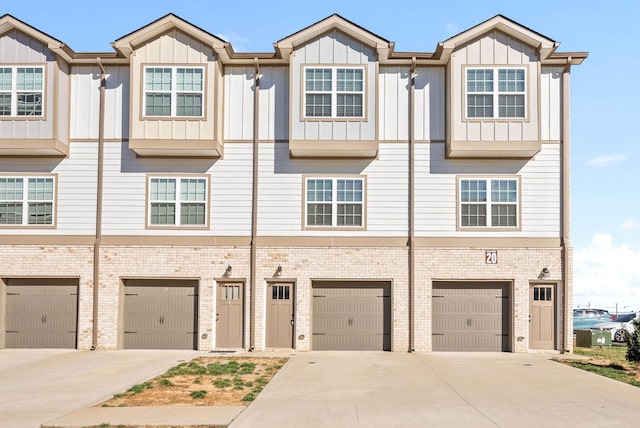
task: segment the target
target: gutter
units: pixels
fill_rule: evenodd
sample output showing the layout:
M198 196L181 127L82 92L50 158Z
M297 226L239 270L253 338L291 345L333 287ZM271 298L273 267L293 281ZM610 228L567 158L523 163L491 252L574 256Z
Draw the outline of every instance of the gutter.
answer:
M409 306L408 322L409 330L409 352L415 352L415 329L414 325L415 317L415 189L415 164L414 117L415 83L415 79L416 57L412 57L412 61L410 69L410 83L408 120L409 132L409 157L408 161L409 183L409 208L408 212L409 218L409 240L408 244L409 254L408 264L409 282L409 294L408 292Z
M91 350L95 350L98 345L98 326L99 304L100 245L102 236L102 204L103 182L104 146L105 97L106 83L106 71L98 56L95 61L100 69L100 87L99 110L98 149L97 172L96 218L95 239L93 249L93 302L92 341Z
M572 348L569 342L571 339L569 333L572 329L572 317L568 314L572 313L570 306L571 301L569 291L573 290L572 283L573 277L572 273L570 225L570 119L570 71L572 58L569 56L563 70L562 79L562 134L561 157L561 222L561 243L563 270L563 302L564 316L562 352L570 352Z
M256 251L257 222L258 184L258 163L259 149L258 142L259 120L259 88L260 83L259 72L260 74L258 58L254 57L254 92L253 133L253 167L252 190L252 209L250 251L250 338L249 351L255 350L255 339L256 287L257 289L256 266L257 262Z

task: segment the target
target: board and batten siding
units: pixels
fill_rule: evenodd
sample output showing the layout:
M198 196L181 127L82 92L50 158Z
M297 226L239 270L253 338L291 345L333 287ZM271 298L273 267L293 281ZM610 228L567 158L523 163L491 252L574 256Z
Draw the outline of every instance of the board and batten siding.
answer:
M57 174L56 222L58 227L24 227L19 229L8 227L0 227L0 235L12 234L29 235L95 235L97 171L97 144L75 142L70 145L70 153L68 157L63 159L35 157L31 158L0 158L0 171L5 175L14 173L18 176L28 176L32 174Z
M290 159L288 153L288 145L284 143L267 144L263 143L260 147L260 178L258 202L258 234L265 236L406 236L408 220L408 177L406 171L408 149L406 145L396 144L381 145L379 158L373 161L360 159L354 160ZM363 174L366 181L366 230L355 230L343 231L334 228L328 231L316 230L303 230L303 176L316 176L339 177Z
M362 140L371 141L376 139L376 105L377 69L376 56L372 49L336 30L333 30L295 50L291 67L291 140ZM326 65L365 65L365 120L302 120L303 78L303 65L319 66Z
M139 139L212 140L216 137L215 128L216 112L215 105L216 91L220 91L216 59L212 48L198 40L174 29L139 47L132 56L131 71L132 81L131 100L131 139ZM173 66L177 65L194 66L205 66L204 107L204 118L200 119L187 120L183 119L152 118L142 119L143 99L144 69L145 65Z
M494 31L462 47L451 55L450 71L451 75L450 102L452 140L458 141L539 141L538 108L538 81L539 67L538 58L534 48L523 43L498 31ZM465 119L465 99L466 95L465 76L467 67L480 66L494 67L499 65L514 66L524 66L526 70L526 117L522 119L489 119L473 120Z
M445 67L418 67L415 71L414 126L414 140L423 141L443 141L445 137ZM410 67L380 67L379 84L379 133L381 141L408 141L410 71Z
M561 140L562 130L562 67L542 67L540 83L540 105L541 115L540 120L541 140Z
M225 160L201 159L149 158L137 158L125 143L116 143L106 142L105 147L105 159L103 201L103 225L102 230L104 235L141 235L208 236L212 235L229 236L246 236L250 234L251 222L251 194L252 176L250 172L252 164L252 145L245 143L225 143ZM211 175L210 204L210 228L205 230L187 230L179 228L167 229L146 229L146 178L148 174L154 174L180 177L181 175L202 174Z
M56 116L53 110L59 108L54 96L54 80L58 74L55 55L41 42L32 38L17 30L13 30L0 36L0 64L7 65L22 65L29 64L45 66L44 104L43 109L44 118L25 120L20 117L16 120L6 119L0 120L0 137L10 139L50 139L58 137L54 134L55 125L54 120ZM68 108L65 103L64 110Z
M417 236L487 236L556 238L560 236L560 154L561 146L557 144L543 144L541 152L532 160L486 160L481 163L473 160L444 159L444 144L416 144L416 179L415 183L416 209L416 220L415 227ZM456 178L461 175L470 176L494 177L504 175L520 176L521 218L521 230L517 231L495 230L473 231L456 230L457 210L457 185Z
M100 82L100 69L96 66L73 66L71 77L71 127L70 138L78 140L98 140L99 126ZM104 68L106 72L104 139L127 139L129 130L129 66L108 66Z

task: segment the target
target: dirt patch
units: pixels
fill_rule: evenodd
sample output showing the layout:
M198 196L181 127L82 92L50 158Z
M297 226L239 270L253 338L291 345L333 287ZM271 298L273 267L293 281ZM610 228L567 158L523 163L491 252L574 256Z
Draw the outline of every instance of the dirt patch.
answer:
M141 384L136 385L126 391L99 405L103 407L170 406L245 406L252 402L287 360L286 358L250 357L200 357L189 362L181 364L169 370L164 374Z

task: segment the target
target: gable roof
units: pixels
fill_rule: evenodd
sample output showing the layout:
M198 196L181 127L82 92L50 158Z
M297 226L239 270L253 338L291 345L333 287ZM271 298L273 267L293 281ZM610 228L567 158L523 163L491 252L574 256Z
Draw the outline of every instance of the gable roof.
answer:
M351 37L376 51L380 60L387 59L393 50L393 43L367 30L337 14L333 14L328 17L290 35L273 44L279 56L286 59L294 49L332 30L337 30Z
M37 40L46 45L48 49L65 59L66 61L70 61L75 54L66 44L16 18L9 14L0 16L0 36L13 30L17 30L36 40Z
M539 54L541 60L547 59L558 47L559 43L504 16L499 14L444 41L439 43L435 55L442 59L448 59L451 52L463 45L486 34L496 30L504 33L526 44L535 48Z
M135 49L158 36L171 30L176 29L200 41L209 46L221 56L227 60L231 51L229 43L214 35L200 28L171 13L170 13L112 42L113 48L122 55L128 58Z

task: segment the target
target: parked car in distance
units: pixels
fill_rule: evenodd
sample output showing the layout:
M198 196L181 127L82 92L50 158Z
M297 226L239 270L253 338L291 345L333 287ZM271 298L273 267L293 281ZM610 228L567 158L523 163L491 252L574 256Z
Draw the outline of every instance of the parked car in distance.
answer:
M595 324L590 328L593 330L609 330L611 333L611 339L615 342L625 342L627 333L632 333L635 329L633 322L634 319L640 318L640 313L630 313L618 316L614 321Z
M613 321L616 318L606 310L589 308L585 308L581 309L573 309L573 328L574 332L577 330L586 330L590 329L597 324Z

